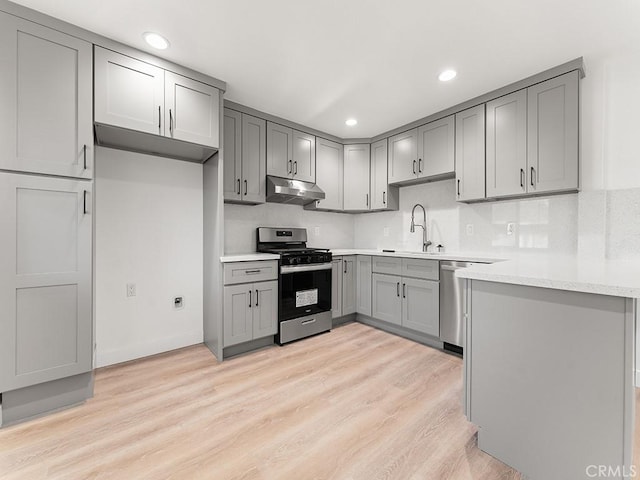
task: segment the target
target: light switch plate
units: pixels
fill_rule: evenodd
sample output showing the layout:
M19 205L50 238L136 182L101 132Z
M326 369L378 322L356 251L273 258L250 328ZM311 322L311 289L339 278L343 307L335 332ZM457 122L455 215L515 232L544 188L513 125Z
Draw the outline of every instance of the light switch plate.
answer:
M474 234L474 225L472 224L467 224L466 227L466 235L469 236L473 236Z

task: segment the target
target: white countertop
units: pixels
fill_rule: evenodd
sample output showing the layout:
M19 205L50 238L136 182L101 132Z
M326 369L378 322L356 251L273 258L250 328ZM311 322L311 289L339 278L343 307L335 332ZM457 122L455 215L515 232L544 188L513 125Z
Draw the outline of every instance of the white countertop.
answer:
M262 253L257 253L253 253L239 254L228 255L220 257L221 263L238 262L249 261L278 260L280 256L276 254Z
M380 250L368 249L331 249L333 256L361 255L382 256L405 258L427 259L434 260L446 260L489 263L502 261L505 259L493 256L460 252L444 253L435 253L431 252L427 253L406 251L384 252Z
M476 265L456 271L456 276L462 278L574 291L631 298L640 298L640 260L609 260L586 257L568 256L535 255L523 256L489 265Z

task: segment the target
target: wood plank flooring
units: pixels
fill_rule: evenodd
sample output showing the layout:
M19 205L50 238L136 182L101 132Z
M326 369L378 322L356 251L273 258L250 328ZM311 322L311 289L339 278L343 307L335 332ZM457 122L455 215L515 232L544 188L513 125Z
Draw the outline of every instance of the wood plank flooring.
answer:
M201 345L99 370L96 374L95 397L83 405L0 431L0 476L3 480L48 478L69 480L80 479L282 479L397 480L450 479L496 480L519 479L518 473L476 448L475 428L467 422L462 412L462 360L439 351L354 322L325 334L283 347L272 347L220 363Z

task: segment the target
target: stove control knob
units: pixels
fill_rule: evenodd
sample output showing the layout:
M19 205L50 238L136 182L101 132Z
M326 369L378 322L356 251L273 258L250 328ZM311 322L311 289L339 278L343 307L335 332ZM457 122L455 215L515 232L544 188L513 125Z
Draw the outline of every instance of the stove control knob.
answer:
M307 256L306 261L306 262L310 264L311 263L313 262L313 257L311 256Z
M294 265L296 264L298 259L294 257L289 259L288 260L288 261L290 265Z

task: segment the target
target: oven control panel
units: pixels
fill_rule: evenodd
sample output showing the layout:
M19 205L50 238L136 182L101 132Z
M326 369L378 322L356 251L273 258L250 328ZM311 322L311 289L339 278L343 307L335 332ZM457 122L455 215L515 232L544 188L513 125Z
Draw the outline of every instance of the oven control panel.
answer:
M317 264L328 263L332 261L332 254L329 252L317 252L313 253L304 254L286 255L282 255L281 260L281 265L287 266L290 265L302 265Z

